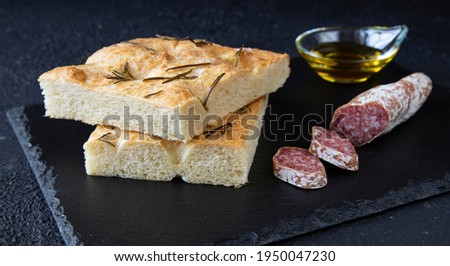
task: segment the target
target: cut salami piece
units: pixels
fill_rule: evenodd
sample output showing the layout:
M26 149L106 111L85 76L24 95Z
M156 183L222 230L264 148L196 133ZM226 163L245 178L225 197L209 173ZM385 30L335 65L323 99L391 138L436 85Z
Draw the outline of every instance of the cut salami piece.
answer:
M354 171L358 170L359 164L358 156L353 146L349 140L342 137L340 135L333 131L326 130L325 128L314 126L312 129L312 137L311 144L309 149L310 153L334 165L343 169Z
M377 137L390 131L396 126L410 118L423 104L432 90L432 83L429 77L422 73L414 73L394 83L378 86L367 91L357 96L348 103L338 108L334 114L330 127L333 130L349 139L354 146L360 146L370 142Z
M327 183L327 179L325 169L323 165L318 158L314 156L306 149L294 147L281 147L273 158L273 162L274 174L280 179L295 186L305 189L316 189L324 187Z

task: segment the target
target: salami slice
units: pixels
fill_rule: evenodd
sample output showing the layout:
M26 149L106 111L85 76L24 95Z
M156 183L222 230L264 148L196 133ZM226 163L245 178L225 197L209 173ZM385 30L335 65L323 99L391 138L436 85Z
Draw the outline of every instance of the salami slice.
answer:
M349 140L341 137L340 135L333 131L326 130L325 128L314 126L312 129L312 137L311 144L309 149L310 153L334 165L343 169L354 171L358 170L359 164L358 156L356 152L354 147Z
M432 90L432 83L429 77L422 73L414 73L394 83L378 86L367 91L357 96L348 103L338 108L334 114L330 127L333 130L349 139L354 146L361 146L370 142L377 137L390 131L396 126L410 118L423 104Z
M324 187L327 183L327 179L325 169L323 165L318 158L309 153L307 149L292 147L281 147L273 158L273 162L274 174L280 179L295 186L305 189L316 189Z

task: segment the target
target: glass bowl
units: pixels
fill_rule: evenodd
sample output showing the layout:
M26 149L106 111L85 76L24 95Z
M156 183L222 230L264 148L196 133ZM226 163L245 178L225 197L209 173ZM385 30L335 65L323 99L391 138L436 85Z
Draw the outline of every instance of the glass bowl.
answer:
M298 36L295 41L297 49L301 55L316 72L319 76L328 81L339 83L354 83L363 82L386 66L396 55L400 47L408 32L408 27L404 25L398 25L390 27L377 26L363 27L343 27L345 26L315 28L307 31Z

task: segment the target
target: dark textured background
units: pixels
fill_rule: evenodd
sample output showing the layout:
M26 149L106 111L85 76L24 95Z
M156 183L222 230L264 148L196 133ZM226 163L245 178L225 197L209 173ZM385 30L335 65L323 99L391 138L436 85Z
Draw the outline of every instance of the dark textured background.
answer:
M17 106L43 102L36 79L42 72L61 65L77 64L83 56L87 56L101 47L127 39L152 36L156 33L167 35L197 37L232 46L244 45L288 53L294 57L298 57L293 42L296 36L303 31L317 26L338 25L384 25L405 24L410 27L410 32L400 52L395 59L395 63L415 71L422 71L430 75L434 82L446 88L450 87L449 69L450 21L447 5L431 1L391 1L384 3L377 1L277 1L272 2L244 1L190 2L182 1L109 1L0 1L0 111L0 238L0 245L59 245L63 242L40 190L3 111ZM346 244L450 244L450 235L448 227L450 220L450 196L448 194L310 234L279 244L329 244L333 245Z

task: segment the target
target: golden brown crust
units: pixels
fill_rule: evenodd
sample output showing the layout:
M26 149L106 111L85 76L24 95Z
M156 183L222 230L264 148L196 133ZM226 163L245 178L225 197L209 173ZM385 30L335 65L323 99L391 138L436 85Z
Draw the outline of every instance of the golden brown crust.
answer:
M289 55L281 54L257 49L243 48L240 54L237 66L235 65L236 57L239 48L232 48L210 43L199 47L190 40L167 40L160 38L139 38L109 46L99 50L89 57L85 65L58 67L39 76L39 81L62 82L80 86L89 90L141 98L152 93L163 90L163 92L151 97L144 98L148 101L164 106L179 106L193 97L192 92L204 100L214 80L222 73L226 73L214 90L219 90L234 80L247 77L260 68L282 61L289 61ZM115 83L116 80L105 78L114 71L112 70L123 71L126 62L130 72L136 80ZM163 80L142 81L150 77L171 77L191 69L191 76L199 76L194 79L181 79L162 84ZM211 63L208 65L186 68L167 70L169 68L189 64L197 64L199 63ZM187 88L192 89L191 93Z

